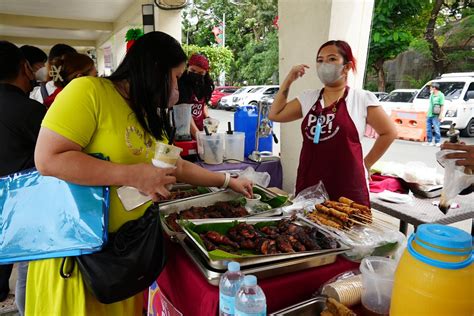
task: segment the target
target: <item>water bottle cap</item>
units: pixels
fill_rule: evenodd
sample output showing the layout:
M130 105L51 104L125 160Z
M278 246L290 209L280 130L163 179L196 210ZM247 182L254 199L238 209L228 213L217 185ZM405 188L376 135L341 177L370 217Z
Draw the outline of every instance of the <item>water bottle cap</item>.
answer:
M240 270L240 264L237 262L229 262L228 265L228 271L233 272L241 271Z
M423 224L417 227L416 235L416 239L434 246L446 248L456 250L470 250L472 246L472 237L466 232L457 228L438 224Z
M248 275L244 277L244 285L247 286L253 286L257 285L257 280L256 276L252 275Z

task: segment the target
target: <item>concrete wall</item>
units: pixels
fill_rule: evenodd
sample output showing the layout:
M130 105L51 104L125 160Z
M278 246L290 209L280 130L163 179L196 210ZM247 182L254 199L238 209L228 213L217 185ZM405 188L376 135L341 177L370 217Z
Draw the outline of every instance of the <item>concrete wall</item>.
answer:
M142 4L154 3L152 0L136 0L129 8L124 11L114 24L114 30L112 34L100 39L97 43L97 57L98 71L100 75L106 75L110 74L111 70L105 68L104 59L104 48L111 47L113 59L113 69L116 69L125 56L126 50L125 33L131 28L142 27ZM181 43L181 10L172 10L168 11L162 10L156 6L154 7L155 23L155 30L167 33L174 37Z
M279 0L279 64L280 82L282 82L293 65L304 63L311 67L307 72L306 76L295 82L290 89L289 101L307 89L321 88L322 85L317 76L315 68L316 54L319 47L325 42L332 39L345 40L350 44L358 62L358 72L349 78L349 86L361 89L363 83L373 7L373 0L359 0L355 1L345 0ZM288 192L293 192L294 188L302 140L300 129L301 120L290 123L281 124L281 158L283 166L283 189Z

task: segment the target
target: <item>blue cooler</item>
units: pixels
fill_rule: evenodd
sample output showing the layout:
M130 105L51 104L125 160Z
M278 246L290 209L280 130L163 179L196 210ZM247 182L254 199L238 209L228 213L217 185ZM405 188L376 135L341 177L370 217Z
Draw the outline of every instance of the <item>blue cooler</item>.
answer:
M247 158L255 149L255 143L257 126L258 114L258 107L254 105L238 106L237 110L234 114L234 130L240 132L245 132L245 147L244 154ZM273 140L272 135L265 137L260 137L259 142L259 152L266 151L272 152L272 148Z

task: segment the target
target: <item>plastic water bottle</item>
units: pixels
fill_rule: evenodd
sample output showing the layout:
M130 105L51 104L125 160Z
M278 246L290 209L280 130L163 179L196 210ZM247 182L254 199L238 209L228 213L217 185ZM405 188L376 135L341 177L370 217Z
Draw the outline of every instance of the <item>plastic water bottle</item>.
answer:
M240 270L240 264L237 262L230 262L228 265L228 270L221 278L219 286L219 316L231 316L235 315L235 296L237 292L243 283L244 275Z
M266 299L265 295L262 290L257 284L257 277L253 275L249 275L245 276L243 284L240 288L236 295L235 300L235 316L266 316Z

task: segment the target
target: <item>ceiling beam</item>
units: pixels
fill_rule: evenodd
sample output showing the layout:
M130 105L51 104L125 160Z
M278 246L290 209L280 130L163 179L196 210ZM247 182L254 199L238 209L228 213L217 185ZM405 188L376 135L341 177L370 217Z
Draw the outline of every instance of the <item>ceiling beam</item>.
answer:
M99 47L109 40L113 35L121 30L125 27L130 27L137 26L141 27L142 21L142 4L154 4L153 0L134 0L119 16L113 23L113 34L103 34L97 39L96 46ZM155 7L155 10L159 9Z
M95 47L96 41L94 40L77 40L63 39L45 38L27 37L5 36L1 35L1 39L7 41L20 45L28 44L29 45L50 47L54 45L59 43L63 43L75 47Z
M92 21L78 20L55 18L33 16L17 15L0 13L0 24L20 27L43 28L73 30L89 30L112 31L114 27L113 22L102 22Z

